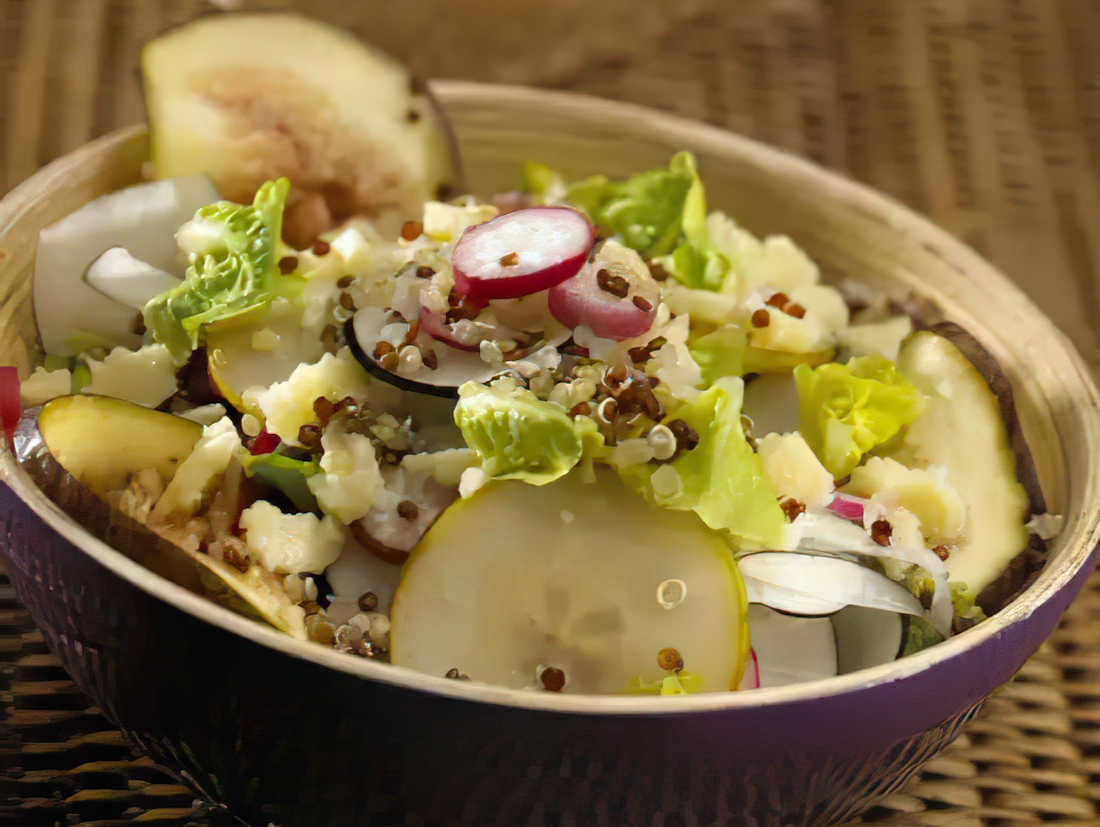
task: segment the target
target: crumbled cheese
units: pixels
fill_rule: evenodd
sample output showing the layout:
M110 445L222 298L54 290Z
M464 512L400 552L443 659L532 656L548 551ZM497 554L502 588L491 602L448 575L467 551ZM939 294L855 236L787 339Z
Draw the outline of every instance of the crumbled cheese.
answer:
M467 448L453 448L445 450L405 455L401 461L401 466L411 472L429 473L438 483L448 486L458 486L462 473L480 462L474 450Z
M344 271L348 274L357 275L366 271L370 258L370 244L360 231L354 227L348 227L339 233L330 243L331 250L337 253L344 260Z
M204 426L211 425L226 415L226 409L221 403L211 403L206 405L195 407L176 414Z
M245 540L250 556L270 571L285 574L320 573L339 557L345 541L345 528L330 515L321 519L310 513L287 515L270 503L260 500L242 512L239 525L245 532Z
M312 405L319 396L335 401L350 396L358 400L366 398L370 379L347 348L342 348L336 355L326 354L316 363L297 366L286 381L273 383L267 390L255 395L255 399L265 417L267 430L277 435L287 444L299 446L298 435L300 427L317 419Z
M176 366L166 346L159 344L150 344L133 351L120 347L114 348L102 361L88 358L87 363L92 381L82 390L86 393L104 395L126 400L147 407L155 407L177 391Z
M204 493L226 469L235 454L243 450L235 427L228 417L224 417L211 425L206 426L192 451L180 465L153 510L152 517L159 520L172 516L193 514L200 506Z
M72 378L70 370L64 369L49 371L42 367L37 367L32 375L23 380L20 386L20 396L24 407L33 407L56 397L71 393Z
M423 216L424 233L432 238L443 241L456 241L467 227L482 223L496 216L499 211L494 205L477 204L458 206L436 201L430 201L425 204Z
M658 504L670 502L681 496L684 491L683 481L678 471L670 464L663 464L654 471L650 478L650 482L654 497Z
M322 511L346 524L361 518L369 511L377 493L383 482L370 438L359 434L349 433L330 427L322 434L322 447L324 452L320 461L320 472L307 479L308 488L315 496Z
M465 469L462 473L459 480L459 494L464 499L470 497L478 490L488 482L489 476L478 466L472 466Z
M841 294L834 288L826 285L814 284L794 288L788 295L791 301L802 306L806 313L805 317L814 320L827 331L834 333L844 330L849 324L850 311Z
M1047 513L1033 515L1026 525L1027 530L1044 541L1052 539L1060 534L1065 522L1064 515L1058 515Z
M807 506L825 506L830 499L834 488L834 480L831 473L820 462L800 433L769 434L759 441L757 449L765 473L777 494L784 498L792 498Z
M912 469L891 458L873 457L852 471L850 482L842 488L844 492L862 497L868 497L889 511L897 507L903 507L915 514L920 523L923 534L931 546L953 542L963 534L966 520L966 508L958 491L946 482L946 475L933 469Z
M839 343L847 349L850 356L860 356L878 354L892 361L897 361L901 343L912 331L912 321L908 315L898 315L882 321L851 325L838 334Z

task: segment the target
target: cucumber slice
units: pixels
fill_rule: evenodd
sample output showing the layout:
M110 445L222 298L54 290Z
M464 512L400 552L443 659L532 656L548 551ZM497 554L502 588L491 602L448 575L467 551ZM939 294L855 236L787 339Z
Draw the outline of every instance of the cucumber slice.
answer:
M291 178L292 191L283 234L294 246L302 246L335 223L354 214L376 215L387 210L401 212L403 218L419 215L423 202L459 184L457 156L447 125L426 92L413 83L407 68L342 29L289 13L210 14L169 31L145 45L141 58L148 114L152 129L152 155L158 178L202 171L210 175L225 198L246 204L262 181L281 176Z
M602 471L591 485L574 473L542 488L511 481L494 483L448 509L428 532L406 563L391 614L391 658L394 663L441 676L455 667L475 680L518 688L536 686L540 667L557 667L565 673L564 691L573 693L617 693L626 690L631 679L661 677L656 655L667 646L679 650L686 670L700 677L702 691L725 691L739 685L747 655L746 604L742 585L728 546L691 513L655 509L624 487L612 473ZM682 602L664 609L657 596L663 582L676 579L687 585Z
M946 561L950 581L965 583L973 595L979 593L1002 573L1010 561L1028 545L1028 535L1025 525L1029 508L1028 494L1017 478L1017 459L1007 433L998 398L966 356L946 338L924 330L911 336L902 346L898 361L899 372L929 398L925 411L908 428L900 444L885 454L913 468L945 467L948 482L961 495L967 514L964 535Z

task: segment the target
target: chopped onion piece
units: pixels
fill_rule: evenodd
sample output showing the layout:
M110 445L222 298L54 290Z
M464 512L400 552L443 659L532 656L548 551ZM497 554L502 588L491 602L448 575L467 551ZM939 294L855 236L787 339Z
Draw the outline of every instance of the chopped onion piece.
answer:
M788 613L813 615L824 614L819 608L828 604L834 606L833 612L850 605L861 606L920 616L924 610L918 599L902 586L874 570L855 562L837 557L821 556L788 551L766 551L749 554L739 559L739 569L746 580L752 579L754 592L762 584L773 587L757 595L765 599L753 600L753 593L749 595L750 602L759 602Z
M823 510L808 509L790 525L799 539L795 548L799 551L832 554L845 553L860 554L872 557L897 560L915 565L925 570L933 579L935 586L929 618L934 627L944 635L949 635L953 609L948 582L947 565L928 548L897 545L881 546L872 539L862 527Z

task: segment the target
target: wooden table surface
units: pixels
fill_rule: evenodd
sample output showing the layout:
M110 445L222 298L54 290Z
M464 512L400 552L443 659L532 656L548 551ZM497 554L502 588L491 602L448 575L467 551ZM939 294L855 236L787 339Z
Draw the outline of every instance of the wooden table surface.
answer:
M1100 371L1100 335L1094 320L1100 304L1100 0L592 0L472 0L381 2L317 0L309 3L269 2L263 6L296 6L354 29L407 62L422 76L496 81L574 90L640 103L701 119L790 150L891 194L968 242L1015 279L1074 341L1094 370ZM977 824L1049 820L1095 825L1100 787L1100 645L1093 630L1100 615L1100 591L1094 579L1051 646L1030 663L1020 680L991 703L990 713L925 775L876 814L892 823ZM0 193L9 189L48 160L108 130L143 119L136 65L140 44L159 31L218 5L198 0L0 0Z

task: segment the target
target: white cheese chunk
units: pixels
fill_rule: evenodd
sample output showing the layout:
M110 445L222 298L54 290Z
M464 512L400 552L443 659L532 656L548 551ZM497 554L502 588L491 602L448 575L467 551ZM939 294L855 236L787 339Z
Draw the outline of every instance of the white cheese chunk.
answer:
M330 515L320 519L314 513L285 514L272 504L261 500L242 511L240 525L245 532L245 542L250 555L269 571L288 574L320 573L338 558L345 543L345 529Z

